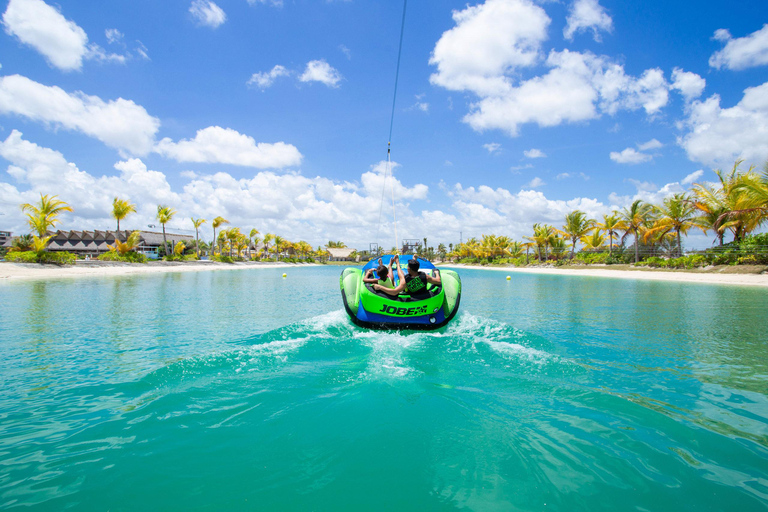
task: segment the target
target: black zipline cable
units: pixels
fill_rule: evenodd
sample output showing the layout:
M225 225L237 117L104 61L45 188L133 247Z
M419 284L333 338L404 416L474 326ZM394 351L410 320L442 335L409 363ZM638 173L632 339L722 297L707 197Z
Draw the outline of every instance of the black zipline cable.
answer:
M401 29L399 43L397 63L392 106L387 148L387 161L390 162L390 150L396 104L396 100L399 75L399 71L401 59L405 20L407 7L407 0L404 0L403 13L402 12ZM381 224L381 219L383 208L383 201L386 184L387 169L385 169L380 209L379 221L377 225L377 230L376 239L378 243L379 232ZM394 197L393 199L393 209L394 207Z

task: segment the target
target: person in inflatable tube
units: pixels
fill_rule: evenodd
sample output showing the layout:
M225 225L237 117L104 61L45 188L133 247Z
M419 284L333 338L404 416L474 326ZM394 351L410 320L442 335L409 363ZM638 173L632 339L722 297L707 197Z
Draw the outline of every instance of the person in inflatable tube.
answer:
M374 269L368 269L363 279L364 283L372 284L376 285L377 284L385 288L390 289L396 288L393 282L392 266L397 257L392 257L389 264L389 268L383 265L381 257L378 261L378 266L375 270L378 277L374 277L373 274Z
M396 296L406 290L413 299L420 300L430 297L427 288L427 284L430 283L438 285L442 283L439 272L436 268L437 277L433 277L419 271L420 265L417 259L412 259L408 261L408 275L404 276L398 262L398 274L400 278L398 286L392 289L385 288L376 284L373 286L376 291L381 291L389 295Z

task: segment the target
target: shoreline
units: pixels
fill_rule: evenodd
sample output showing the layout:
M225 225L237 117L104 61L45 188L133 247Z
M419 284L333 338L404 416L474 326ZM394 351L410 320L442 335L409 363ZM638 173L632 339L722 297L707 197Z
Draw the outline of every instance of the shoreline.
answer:
M564 275L578 277L589 277L642 280L725 285L760 287L768 287L768 274L748 273L722 273L690 272L678 270L671 271L649 270L635 270L600 268L585 268L523 267L490 267L474 265L456 264L441 264L437 268L462 268L520 273L551 275Z
M178 272L192 272L226 270L241 270L259 268L265 269L272 268L291 268L311 266L318 266L317 264L303 263L254 262L237 262L232 264L209 261L177 262L152 262L143 264L139 263L103 262L93 260L88 262L78 261L74 266L62 266L27 263L0 262L0 283L30 280L41 280L67 278L128 276Z

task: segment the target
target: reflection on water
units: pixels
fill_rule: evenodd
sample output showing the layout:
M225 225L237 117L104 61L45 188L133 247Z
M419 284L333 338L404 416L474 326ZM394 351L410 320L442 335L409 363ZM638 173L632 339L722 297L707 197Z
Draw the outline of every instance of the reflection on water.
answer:
M768 508L768 349L763 320L768 294L757 289L516 274L509 284L501 272L463 271L462 313L448 326L436 332L406 333L370 332L352 326L340 306L338 268L293 268L285 280L280 269L0 284L0 382L0 509L36 509L154 509L405 510L758 510Z

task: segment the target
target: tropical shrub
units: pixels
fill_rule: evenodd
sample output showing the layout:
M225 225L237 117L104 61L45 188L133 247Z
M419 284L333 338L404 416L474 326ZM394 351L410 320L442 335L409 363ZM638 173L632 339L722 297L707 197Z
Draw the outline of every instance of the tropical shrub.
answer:
M109 251L98 256L97 259L101 261L113 261L117 262L140 263L147 263L148 260L146 255L132 251L121 254L115 251Z
M226 255L216 254L212 256L209 258L213 261L221 262L226 263L234 263L234 259Z
M768 254L752 254L738 257L736 262L737 264L754 265L764 265L768 264Z
M8 261L20 263L38 263L38 257L36 253L32 251L15 251L17 252L12 252L7 255L6 258Z
M17 252L9 253L6 258L9 261L24 263L36 263L62 265L73 265L76 261L76 257L74 254L67 252L45 252L37 253L33 251L26 251L22 252Z
M610 255L606 252L582 252L578 254L577 253L574 263L578 263L580 262L588 265L593 264L603 264L607 263Z
M654 268L688 269L703 267L709 264L708 258L702 255L691 255L677 258L665 259L658 257L650 257L636 264L636 266L646 266Z

